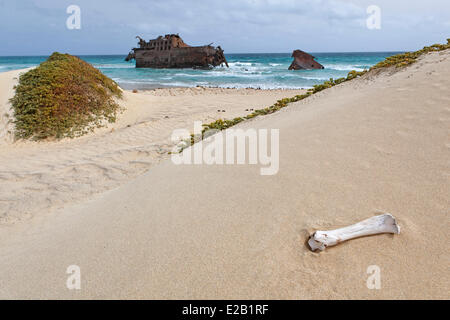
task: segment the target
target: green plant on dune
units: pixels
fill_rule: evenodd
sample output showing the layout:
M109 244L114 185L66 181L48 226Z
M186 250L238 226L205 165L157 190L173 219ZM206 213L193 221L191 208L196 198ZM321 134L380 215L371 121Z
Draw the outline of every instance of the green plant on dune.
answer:
M17 86L15 95L10 101L12 105L15 119L15 135L17 139L26 139L30 138L36 140L51 138L77 137L91 131L95 128L103 126L106 122L114 122L120 107L114 98L121 98L122 92L118 85L95 68L77 57L66 54L62 54L55 52L44 62L37 67L21 75Z
M431 52L441 51L450 49L450 39L447 39L447 44L442 45L438 44L432 45L415 52L409 52L392 56L379 63L372 67L369 71L365 70L360 72L354 70L349 72L347 77L336 79L331 78L323 83L318 85L315 85L304 94L295 96L291 98L286 98L279 100L274 104L272 106L257 110L243 117L239 117L232 120L228 120L220 119L208 124L204 124L201 137L196 137L192 134L190 141L186 141L185 145L179 149L179 152L200 140L205 138L205 132L212 129L221 130L227 129L243 121L251 119L261 115L266 115L276 112L292 103L303 100L316 93L362 76L370 71L384 68L395 67L399 68L407 66L417 61L418 58L424 54Z
M322 84L316 85L311 89L309 89L306 93L301 95L297 95L291 98L284 98L278 101L271 106L263 109L259 109L243 117L234 118L233 120L226 120L220 119L208 124L204 124L203 135L206 131L214 129L219 130L223 130L231 127L245 120L248 120L261 115L265 115L270 114L276 112L292 103L303 100L311 95L334 86L353 79L360 76L364 75L367 71L358 72L356 71L351 71L346 78L340 78L335 80L331 78L330 80L326 81ZM191 144L195 141L193 135L191 138Z
M311 95L334 86L361 76L365 74L367 71L358 72L356 71L351 71L346 78L331 79L319 85L315 85L312 89L308 89L306 93L301 95L297 95L291 98L284 98L279 100L271 106L262 109L258 109L251 113L243 117L238 117L231 120L219 119L211 123L203 125L201 137L197 137L193 134L191 134L191 138L180 148L180 152L184 149L198 141L205 138L205 133L210 130L219 130L219 131L227 129L241 122L263 115L271 114L276 112L292 103L305 99Z
M395 55L387 58L383 61L377 64L370 69L373 70L394 66L397 67L403 67L407 66L416 62L418 58L424 54L431 52L441 51L445 50L450 49L450 39L447 39L447 44L435 44L431 46L427 46L422 49L418 51L412 52L408 52L400 54Z

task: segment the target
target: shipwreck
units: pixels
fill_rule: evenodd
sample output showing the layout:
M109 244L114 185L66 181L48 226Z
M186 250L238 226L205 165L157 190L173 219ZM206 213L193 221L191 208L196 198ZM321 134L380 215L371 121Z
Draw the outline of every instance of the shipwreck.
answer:
M303 51L299 50L294 50L292 56L294 59L288 70L303 70L320 69L324 69L324 66L314 60L316 58L315 57Z
M159 36L158 38L147 41L138 36L135 38L139 39L138 48L133 48L124 61L136 60L136 68L210 68L225 64L228 68L228 64L221 46L213 47L212 44L203 46L191 46L185 43L178 34L169 34L164 36Z

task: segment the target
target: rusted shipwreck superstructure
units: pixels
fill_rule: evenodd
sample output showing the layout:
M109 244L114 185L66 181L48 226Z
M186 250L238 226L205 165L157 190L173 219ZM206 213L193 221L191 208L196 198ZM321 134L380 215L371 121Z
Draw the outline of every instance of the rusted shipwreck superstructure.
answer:
M200 46L191 46L185 43L178 34L169 34L164 36L160 36L156 39L151 40L147 42L138 36L135 38L139 39L138 48L133 48L125 60L128 61L135 59L137 68L208 68L218 66L224 64L228 67L228 63L220 46L214 48L212 45Z
M316 58L315 57L303 51L299 50L294 50L292 56L294 60L291 65L290 64L289 70L297 70L320 69L324 69L324 66L314 60Z

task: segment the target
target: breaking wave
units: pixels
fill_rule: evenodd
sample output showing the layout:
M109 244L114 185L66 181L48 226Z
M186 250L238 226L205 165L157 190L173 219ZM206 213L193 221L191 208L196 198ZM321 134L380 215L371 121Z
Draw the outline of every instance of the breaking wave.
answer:
M139 88L172 87L194 87L198 85L210 87L237 88L284 89L290 89L309 88L331 78L338 78L347 76L348 72L352 70L361 71L368 68L394 53L321 53L313 54L318 62L324 65L325 69L317 70L305 70L289 71L288 68L292 61L291 54L272 54L230 54L226 55L229 67L217 67L211 70L191 69L137 69L133 62L124 62L125 56L81 56L79 57L92 64L126 89ZM0 72L34 66L44 61L47 57L0 57Z

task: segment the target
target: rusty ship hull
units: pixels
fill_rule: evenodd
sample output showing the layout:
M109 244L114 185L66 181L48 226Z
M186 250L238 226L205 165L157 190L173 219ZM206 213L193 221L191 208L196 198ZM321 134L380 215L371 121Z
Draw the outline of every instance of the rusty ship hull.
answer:
M292 56L294 59L288 70L305 70L320 69L324 69L324 66L319 63L315 61L315 57L303 51L299 50L294 50Z
M164 37L161 36L154 40L146 41L139 37L139 48L133 48L125 60L128 61L135 59L137 68L210 68L224 64L228 67L226 59L220 46L216 48L210 45L202 46L189 46L177 35L167 35Z

